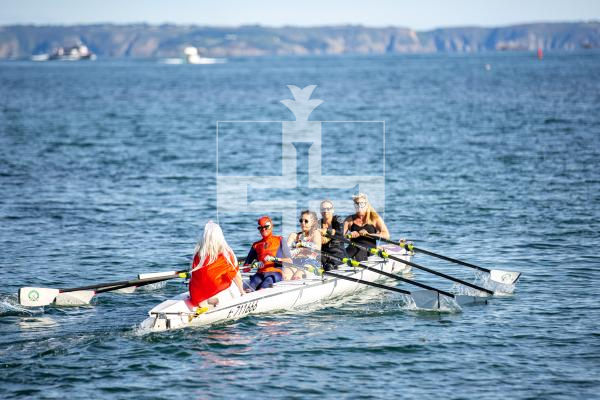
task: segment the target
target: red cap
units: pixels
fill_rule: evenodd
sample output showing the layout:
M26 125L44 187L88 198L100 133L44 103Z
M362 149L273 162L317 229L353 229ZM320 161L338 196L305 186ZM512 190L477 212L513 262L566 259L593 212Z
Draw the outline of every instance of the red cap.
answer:
M263 216L258 219L258 224L259 226L263 226L268 223L271 223L272 226L272 222L269 216Z

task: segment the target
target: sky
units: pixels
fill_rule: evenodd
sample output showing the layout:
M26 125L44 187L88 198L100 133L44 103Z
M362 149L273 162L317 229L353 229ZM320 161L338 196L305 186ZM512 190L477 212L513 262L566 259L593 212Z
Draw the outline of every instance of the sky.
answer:
M118 24L143 22L153 24L171 23L216 26L234 26L256 24L271 26L306 26L356 24L375 27L390 26L401 26L421 30L453 26L500 26L526 22L536 22L600 20L600 0L571 0L567 1L537 0L374 0L367 1L317 0L266 0L262 1L222 0L217 1L189 0L119 0L0 0L0 25L27 24L65 24L114 23Z

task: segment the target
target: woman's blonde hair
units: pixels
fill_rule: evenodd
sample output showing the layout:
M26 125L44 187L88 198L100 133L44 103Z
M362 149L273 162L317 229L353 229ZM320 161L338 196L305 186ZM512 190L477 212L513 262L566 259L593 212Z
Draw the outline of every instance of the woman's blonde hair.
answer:
M374 222L381 220L381 218L374 208L373 208L368 199L367 195L363 193L358 193L352 196L353 203L354 202L355 202L359 199L364 199L367 203L366 219L366 223L373 225L376 223Z
M212 221L208 221L204 228L203 236L197 244L194 251L194 259L196 254L198 254L200 260L197 267L199 268L203 266L207 259L209 264L215 262L219 255L223 254L228 262L233 266L237 266L238 261L233 251L227 243L220 226Z

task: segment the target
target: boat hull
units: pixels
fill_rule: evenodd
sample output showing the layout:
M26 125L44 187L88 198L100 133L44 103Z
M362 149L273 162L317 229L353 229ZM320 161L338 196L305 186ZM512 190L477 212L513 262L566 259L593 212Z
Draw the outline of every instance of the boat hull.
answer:
M201 314L196 314L196 309L189 301L189 296L187 292L165 301L150 310L149 317L141 323L141 328L145 330L158 331L173 330L192 326L203 326L237 319L253 314L290 310L332 298L350 295L368 287L360 283L324 276L314 276L306 279L278 282L272 288L264 289L236 297L237 288L231 288L219 294L219 305ZM397 261L381 259L377 257L371 257L365 264L371 267L391 273L404 273L409 271L411 267ZM336 273L367 281L380 281L386 278L376 272L344 266L340 266ZM409 261L413 258L403 250L388 248L387 251L400 258Z

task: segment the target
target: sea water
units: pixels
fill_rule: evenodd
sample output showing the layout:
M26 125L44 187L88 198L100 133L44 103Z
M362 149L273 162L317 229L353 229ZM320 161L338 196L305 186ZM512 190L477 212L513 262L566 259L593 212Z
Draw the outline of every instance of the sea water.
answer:
M0 390L2 398L192 399L208 398L593 398L600 388L599 268L600 204L600 54L596 52L547 54L542 62L529 52L468 55L298 57L232 59L224 65L163 65L152 62L99 61L91 63L0 62L0 296ZM385 220L394 238L411 238L421 247L487 267L523 272L513 294L455 312L443 313L411 311L400 295L372 290L346 299L329 301L306 310L248 317L228 324L156 334L142 333L137 327L152 306L186 289L180 281L131 294L100 294L91 307L27 309L18 306L16 292L22 286L69 287L134 278L138 273L185 269L205 221L218 219L231 246L243 256L258 237L254 213L216 214L217 121L294 121L294 116L279 100L294 98L286 85L317 85L311 98L325 100L309 117L314 121L384 121L386 136L358 135L346 124L329 124L323 171L385 174ZM230 160L224 174L281 175L282 167L276 156L279 143L264 147L257 134L232 129L226 141L219 142L219 160ZM414 261L464 279L474 278L471 270L418 254ZM453 284L414 270L414 278L445 290ZM298 145L298 170L307 170L308 145ZM280 123L263 131L276 136Z

